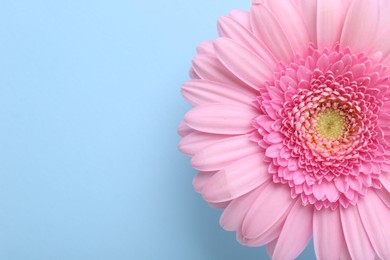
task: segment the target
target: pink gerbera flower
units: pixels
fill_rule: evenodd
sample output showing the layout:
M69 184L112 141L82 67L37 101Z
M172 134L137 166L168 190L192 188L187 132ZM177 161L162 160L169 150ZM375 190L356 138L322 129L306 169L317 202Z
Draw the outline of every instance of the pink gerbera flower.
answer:
M238 241L249 246L266 246L273 259L292 259L299 256L313 235L315 251L318 259L390 259L390 88L390 0L272 0L268 1L253 1L250 12L234 11L219 20L218 27L220 38L202 43L199 47L190 74L192 79L182 87L183 96L195 107L187 113L178 131L183 137L179 146L181 151L192 156L192 166L201 172L194 178L194 187L213 206L224 209L220 223L227 230L236 231Z

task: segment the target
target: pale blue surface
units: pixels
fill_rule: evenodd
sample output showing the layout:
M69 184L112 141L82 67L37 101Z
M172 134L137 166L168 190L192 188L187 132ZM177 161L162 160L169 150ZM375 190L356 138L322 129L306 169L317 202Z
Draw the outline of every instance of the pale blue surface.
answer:
M60 1L38 0L0 0L0 258L9 260L94 259L114 260L131 259L266 259L265 249L243 247L236 242L234 234L223 230L218 226L219 211L211 208L193 191L191 182L195 171L190 168L188 158L180 154L176 148L179 138L176 133L176 127L189 107L179 93L180 86L188 78L187 74L196 45L203 40L216 37L216 19L233 8L249 9L249 0L146 1L124 0L64 0ZM310 247L300 259L309 259L315 256Z

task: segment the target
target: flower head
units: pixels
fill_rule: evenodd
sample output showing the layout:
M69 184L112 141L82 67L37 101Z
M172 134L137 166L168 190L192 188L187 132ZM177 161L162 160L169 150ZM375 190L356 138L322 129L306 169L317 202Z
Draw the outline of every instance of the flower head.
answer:
M254 246L267 245L269 254L275 259L292 259L299 255L313 235L316 254L319 259L339 259L343 258L364 259L390 259L390 122L390 70L390 21L387 14L390 10L390 0L377 1L353 0L348 1L330 0L305 1L300 0L253 1L250 12L234 11L219 20L218 26L220 37L213 41L206 41L199 46L190 74L191 80L183 85L183 95L194 107L185 117L178 131L184 136L178 148L192 157L192 166L201 171L194 179L194 187L211 205L225 209L220 222L225 229L237 232L237 239L245 245Z

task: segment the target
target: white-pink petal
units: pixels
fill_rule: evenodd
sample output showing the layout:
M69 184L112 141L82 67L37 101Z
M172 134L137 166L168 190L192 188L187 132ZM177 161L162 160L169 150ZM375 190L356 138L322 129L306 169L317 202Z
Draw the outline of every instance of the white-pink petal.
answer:
M193 129L203 132L219 134L244 134L253 130L252 121L258 114L257 110L252 107L243 105L229 104L208 104L206 105L200 105L194 108L187 113L184 118L186 124Z
M273 71L257 54L240 44L228 38L218 38L214 43L214 47L216 51L217 56L224 65L236 76L244 82L255 90L259 90L261 86L263 86L266 81L272 80L273 76Z
M225 168L215 174L206 184L203 189L202 194L206 201L216 203L232 200L245 194L255 189L271 178L271 176L268 172L268 163L264 162L264 157L260 154L255 154L237 161L229 165Z
M295 259L304 249L310 240L312 235L313 207L309 206L302 206L302 202L299 200L297 200L288 215L281 232L276 245L273 256L272 255L273 259Z
M199 152L195 154L191 161L193 167L199 170L204 171L211 171L224 169L228 165L233 162L240 159L253 154L260 153L260 148L257 143L254 142L249 139L249 135L241 135L234 137L228 138L209 145Z

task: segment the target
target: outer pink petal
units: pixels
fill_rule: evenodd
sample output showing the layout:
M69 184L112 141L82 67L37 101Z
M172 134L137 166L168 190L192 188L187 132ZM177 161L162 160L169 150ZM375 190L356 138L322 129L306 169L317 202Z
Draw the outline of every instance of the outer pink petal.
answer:
M287 64L292 61L294 55L293 50L286 36L277 20L271 12L263 4L253 2L251 10L251 22L252 28L255 34L259 36L260 40L269 48L276 57L278 59Z
M218 58L212 56L202 55L197 55L193 60L193 67L196 73L201 79L218 82L225 83L232 85L240 86L243 88L247 88L252 89L240 80L235 76L220 62ZM256 92L252 90L254 93Z
M249 238L257 238L271 228L275 223L287 211L294 200L291 198L290 189L284 185L271 183L267 186L254 203L253 207L249 210L247 214L243 223L242 229L242 233L244 237Z
M275 259L295 259L304 249L307 245L310 240L312 235L312 231L313 209L311 206L302 206L301 201L297 200L295 204L289 213L279 237L272 258Z
M222 134L244 134L253 130L252 123L252 119L256 117L258 114L257 110L252 107L243 105L227 104L209 104L198 106L189 111L185 116L184 119L187 125L196 130L209 133Z
M390 173L384 172L380 175L379 179L382 184L386 189L386 190L390 192Z
M382 188L383 189L376 190L376 193L378 196L386 206L390 209L390 194L386 189Z
M379 0L356 0L352 2L346 17L345 23L342 32L340 42L342 46L346 47L350 47L352 50L357 51L366 50L368 46L371 46L371 43L375 37L377 30L378 23L379 19L378 18L380 14L379 9Z
M237 240L244 245L249 246L256 246L256 247L265 245L269 243L278 238L280 234L287 217L290 211L292 206L295 203L291 203L293 204L284 212L284 214L279 217L276 218L274 223L263 233L262 234L255 238L249 238L245 237L242 233L242 231L238 231L237 234Z
M208 40L201 43L197 48L197 54L200 55L215 56L215 53L213 45L213 41Z
M360 199L357 205L359 210L360 215L367 234L376 253L381 259L390 259L390 211L388 207L383 203L375 192L371 190L369 190L364 198Z
M186 100L193 105L196 105L212 103L232 103L241 104L252 105L253 100L256 98L254 94L242 88L238 88L234 86L225 83L221 83L204 80L192 80L185 83L182 88L182 93Z
M231 201L224 201L226 202L216 203L207 203L212 207L218 209L224 209L228 206Z
M349 253L353 259L362 259L366 260L375 259L375 253L372 247L368 238L359 214L357 207L352 206L347 208L340 208L341 221L345 238Z
M339 41L344 22L345 13L347 8L344 4L348 1L332 0L317 0L317 45L319 49L329 48L334 47L335 43Z
M338 210L323 209L321 210L315 210L314 214L313 225L313 235L314 245L316 256L318 260L339 259L344 246L345 247L344 237L341 224L340 215Z
M195 175L195 176L193 180L193 186L195 191L199 193L201 193L205 184L210 180L215 173L216 172L202 172L202 171Z
M268 183L266 183L261 186L250 192L236 199L234 199L224 211L220 219L220 225L225 229L231 231L235 231L241 228L242 223L247 212L252 206L254 202L262 191L266 187Z
M277 243L277 239L274 240L266 245L267 254L268 254L271 258L274 253L275 248Z
M309 36L306 25L301 15L295 5L292 1L278 0L272 0L268 1L268 5L281 25L283 30L290 42L292 47L296 53L303 53L307 48L309 44Z
M271 178L271 176L268 172L268 163L265 162L263 156L259 154L256 154L242 159L231 164L224 169L215 174L211 180L204 187L202 194L205 200L215 203L227 201L237 198L253 190Z
M262 86L267 80L271 80L273 76L273 72L267 64L258 56L253 52L241 45L228 38L220 38L215 41L214 46L218 57L223 64L235 75L250 86L255 90L259 90L260 86Z
M189 75L190 79L200 79L199 75L195 72L195 71L191 66L191 69L189 71Z
M178 134L182 137L183 137L193 132L194 130L187 125L184 121L183 119L179 125L178 130Z
M239 23L243 26L248 30L251 30L250 21L250 16L248 11L240 10L233 10L229 13L229 17L230 17Z
M178 147L181 152L192 156L200 151L209 145L214 143L218 141L226 139L233 136L225 135L219 135L206 133L195 131L191 133L182 138L181 142L180 142Z
M372 50L372 52L376 52L378 51L382 52L382 58L385 58L389 56L390 52L390 29L386 31L375 41L374 46Z
M233 19L229 17L221 17L218 22L218 28L220 36L229 38L244 46L250 50L258 55L269 67L276 70L278 66L278 62L274 56L270 53L269 49L252 34L249 30L244 27L239 23Z
M309 37L311 41L311 42L316 43L317 41L316 30L317 32L317 1L297 0L295 0L296 5L302 15L306 25L308 29Z
M249 135L240 135L240 136L228 138L229 139L222 140L208 146L198 153L193 157L191 162L193 167L200 170L205 171L211 171L223 169L229 164L235 161L250 155L261 152L257 143L251 141Z

